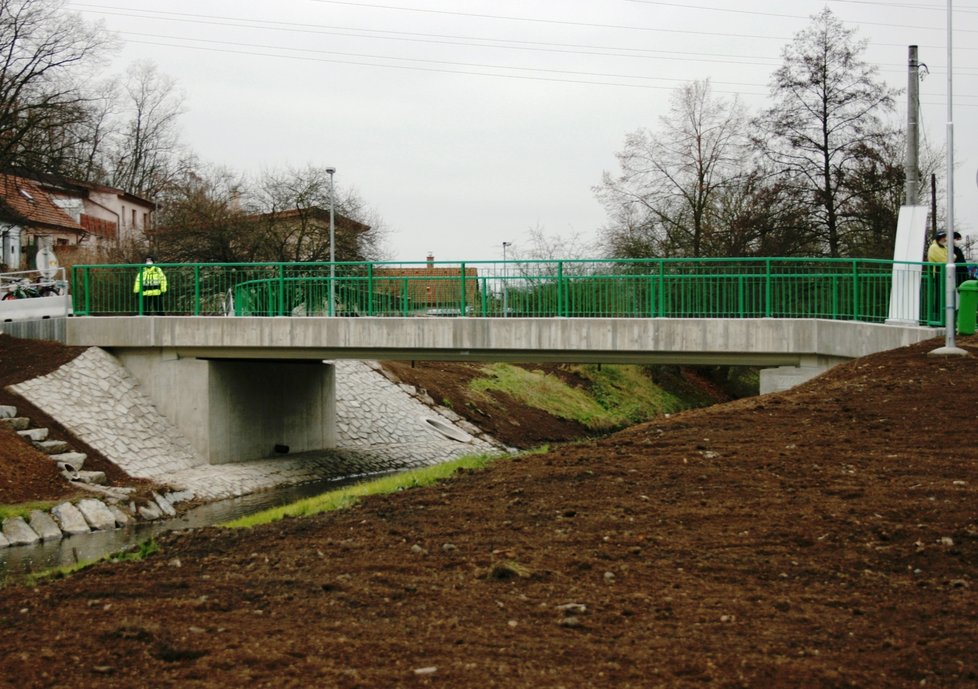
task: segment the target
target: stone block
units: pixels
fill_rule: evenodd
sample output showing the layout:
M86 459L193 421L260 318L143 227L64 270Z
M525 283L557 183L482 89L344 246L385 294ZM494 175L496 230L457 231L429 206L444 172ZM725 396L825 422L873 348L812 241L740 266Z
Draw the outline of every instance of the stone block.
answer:
M153 497L162 512L169 517L175 517L177 513L171 503L165 498L157 493L153 492Z
M30 420L26 417L11 417L7 418L0 418L0 425L2 425L17 431L22 430L27 430L30 424Z
M0 534L0 548L5 548L9 546L9 542L7 540L5 536L4 537L1 531Z
M46 440L49 432L47 428L35 428L31 429L17 431L17 434L29 441L38 442Z
M163 496L171 505L191 500L196 496L192 490L178 490L167 493Z
M100 531L110 530L116 527L115 517L105 504L100 500L92 498L87 498L77 502L77 507L93 530Z
M124 527L132 523L133 519L131 515L116 505L109 504L107 507L113 515L117 527Z
M9 517L3 521L2 532L10 545L26 545L36 543L42 538L25 522L21 516L15 517Z
M100 471L75 471L72 480L81 482L87 484L103 485L107 483L107 478L104 472Z
M53 455L50 455L51 459L57 462L59 466L63 464L70 465L76 471L81 469L84 465L87 456L85 453L73 452L66 452Z
M46 512L39 510L33 510L30 515L29 524L34 531L45 541L52 540L60 540L63 536L62 532L52 517Z
M45 454L56 455L66 453L70 451L70 446L68 442L61 440L44 440L33 443L36 448Z
M12 418L16 416L17 412L16 407L8 405L0 405L0 418Z
M85 518L79 509L69 502L65 502L54 507L51 512L53 517L63 532L70 535L87 533L91 530Z
M162 517L162 513L159 508L155 503L148 503L145 505L141 505L137 508L137 512L140 517L145 520L150 521L158 520Z

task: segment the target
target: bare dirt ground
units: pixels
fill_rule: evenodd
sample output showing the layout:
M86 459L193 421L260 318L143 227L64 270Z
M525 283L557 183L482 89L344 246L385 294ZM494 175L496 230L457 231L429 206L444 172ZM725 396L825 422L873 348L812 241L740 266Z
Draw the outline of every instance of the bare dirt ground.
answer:
M7 390L7 386L48 374L82 353L85 348L63 346L54 342L26 340L0 334L0 405L16 406L18 415L29 417L33 427L48 427L50 439L69 440L73 450L88 454L84 469L103 471L111 484L141 487L145 482L133 480L98 452L66 431L60 424L23 398ZM0 427L0 504L10 504L38 500L56 500L72 496L77 492L60 476L56 464L6 427Z
M440 485L367 500L350 510L243 531L212 529L162 536L158 553L138 563L99 565L61 581L0 590L0 687L44 687L489 687L978 687L978 404L978 358L927 358L938 340L853 361L791 391L690 411L546 454L497 461L487 472L465 472ZM972 355L978 354L978 337L957 340Z

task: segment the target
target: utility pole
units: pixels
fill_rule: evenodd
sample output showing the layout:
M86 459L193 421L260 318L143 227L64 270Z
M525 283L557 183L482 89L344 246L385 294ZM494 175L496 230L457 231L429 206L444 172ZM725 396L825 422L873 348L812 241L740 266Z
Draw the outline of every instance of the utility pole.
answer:
M905 173L905 206L917 206L920 184L919 157L919 79L918 46L912 44L909 48L908 77L908 110Z

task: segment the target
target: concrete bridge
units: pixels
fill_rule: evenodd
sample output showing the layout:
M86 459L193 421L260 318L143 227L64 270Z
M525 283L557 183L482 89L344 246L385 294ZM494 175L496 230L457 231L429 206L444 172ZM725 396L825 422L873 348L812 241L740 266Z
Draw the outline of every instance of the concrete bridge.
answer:
M273 445L286 438L292 452L335 446L334 359L352 359L671 364L744 365L761 367L761 393L785 389L810 378L840 362L943 335L943 330L918 326L815 319L521 318L369 318L94 317L65 319L63 341L68 345L102 347L116 356L140 380L156 405L212 464L272 455Z

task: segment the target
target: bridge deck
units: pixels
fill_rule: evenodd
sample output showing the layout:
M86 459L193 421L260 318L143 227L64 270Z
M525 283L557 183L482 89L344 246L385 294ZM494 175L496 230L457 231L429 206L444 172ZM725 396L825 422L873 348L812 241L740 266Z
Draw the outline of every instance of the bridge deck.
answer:
M455 318L277 318L145 317L68 318L67 344L111 349L152 349L168 351L179 357L250 359L351 359L548 361L624 363L662 363L797 366L814 357L850 359L940 336L943 331L928 327L811 319L763 319Z

